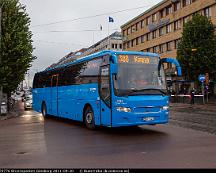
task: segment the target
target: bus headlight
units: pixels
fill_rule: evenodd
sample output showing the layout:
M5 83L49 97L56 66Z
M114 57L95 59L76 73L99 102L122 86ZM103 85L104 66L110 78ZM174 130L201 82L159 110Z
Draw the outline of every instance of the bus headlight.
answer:
M162 110L168 111L166 110L169 110L169 106L164 106L163 105Z
M120 112L131 112L131 109L126 107L117 107L116 110Z

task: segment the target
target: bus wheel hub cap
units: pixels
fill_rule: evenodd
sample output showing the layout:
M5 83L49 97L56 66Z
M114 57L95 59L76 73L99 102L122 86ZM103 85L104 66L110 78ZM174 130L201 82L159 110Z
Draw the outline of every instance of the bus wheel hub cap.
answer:
M92 113L87 113L86 118L87 123L89 123L89 125L92 121Z

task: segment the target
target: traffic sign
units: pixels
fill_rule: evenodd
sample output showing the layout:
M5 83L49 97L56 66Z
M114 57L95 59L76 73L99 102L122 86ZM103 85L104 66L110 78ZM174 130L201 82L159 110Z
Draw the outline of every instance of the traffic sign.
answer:
M200 82L204 82L205 80L205 75L204 74L200 74L198 78L198 79Z

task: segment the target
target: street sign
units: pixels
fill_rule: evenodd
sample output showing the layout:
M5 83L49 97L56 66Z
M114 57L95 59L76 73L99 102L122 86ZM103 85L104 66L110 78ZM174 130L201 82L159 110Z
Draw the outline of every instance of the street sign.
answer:
M198 79L200 82L204 82L205 80L205 75L204 74L200 74L198 78Z

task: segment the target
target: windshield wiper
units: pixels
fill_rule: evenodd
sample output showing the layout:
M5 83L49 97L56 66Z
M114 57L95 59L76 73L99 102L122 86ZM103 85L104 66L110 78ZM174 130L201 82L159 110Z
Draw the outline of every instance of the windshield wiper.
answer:
M154 91L160 91L158 92L162 93L163 96L168 94L166 93L168 92L166 92L161 89L151 88L147 88L145 89L134 89L129 91L128 94L128 95L138 92L151 91L151 90ZM148 93L146 94L150 94L152 93Z

